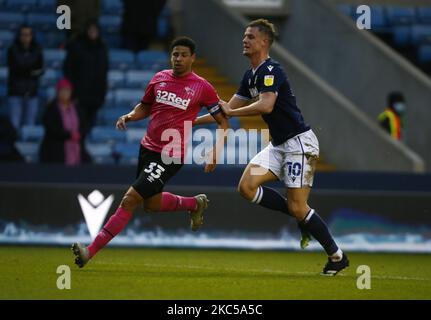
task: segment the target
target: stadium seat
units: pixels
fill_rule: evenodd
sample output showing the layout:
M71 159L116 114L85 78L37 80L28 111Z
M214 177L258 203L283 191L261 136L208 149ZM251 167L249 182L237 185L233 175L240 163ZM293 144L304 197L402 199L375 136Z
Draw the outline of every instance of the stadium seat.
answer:
M393 36L393 40L396 46L400 47L404 47L410 44L411 42L411 27L409 26L397 26L392 29Z
M57 0L38 0L38 3L35 9L35 11L42 13L56 13L57 4Z
M371 11L371 27L373 31L378 32L387 32L391 29L389 29L387 19L385 14L384 7L379 5L375 5L370 7Z
M41 31L45 31L52 30L56 25L57 17L55 14L35 13L29 13L27 17L27 23L36 30Z
M119 48L121 45L121 36L118 34L108 34L110 33L104 34L102 31L102 37L105 42L110 49Z
M122 19L121 16L117 15L104 15L100 17L99 22L102 29L105 33L118 33L120 30L121 23Z
M115 102L118 107L129 108L133 107L136 104L140 101L144 93L143 90L133 89L119 89L115 91Z
M137 164L139 155L139 147L140 149L139 143L119 143L114 146L114 152L115 156L119 157L120 160L120 164Z
M64 59L66 54L65 50L57 49L46 49L43 51L44 57L44 59L46 67L48 67L58 69L62 67Z
M101 125L114 127L115 124L118 118L122 115L128 113L132 109L128 108L126 109L120 108L103 108L99 111L98 116L98 123Z
M116 130L113 126L110 126L106 127L94 127L91 132L90 137L90 142L113 144L119 142L123 142L126 140L126 136L124 132Z
M146 133L146 129L135 128L131 128L126 131L127 141L129 143L139 143L145 135Z
M12 31L16 31L20 25L24 24L25 20L25 19L24 15L20 13L4 12L0 12L0 29L7 29Z
M138 53L137 58L137 62L140 67L144 69L152 70L157 71L163 69L167 67L169 61L169 57L167 53L163 51L149 50L145 50L147 51L142 51Z
M108 14L121 14L123 11L123 5L121 0L104 0L103 2L102 11L103 13Z
M7 62L7 49L5 48L0 48L0 65L1 65L5 66Z
M110 70L108 73L108 80L109 88L111 89L115 89L124 85L124 78L125 80L124 72L123 72L119 70Z
M29 126L25 125L21 128L20 133L21 141L26 142L40 142L42 139L44 135L44 127L42 126Z
M38 161L39 155L39 143L35 142L16 142L15 145L18 150L23 157L25 158L26 162L30 162L33 163Z
M417 9L417 15L419 23L426 24L431 24L431 7L420 7L418 8Z
M353 6L352 6L348 4L339 4L341 5L337 5L337 10L343 14L351 18L352 17L356 14L355 13Z
M424 44L420 46L418 50L418 61L421 63L430 63L431 61L431 44Z
M116 49L114 49L109 51L109 55L110 67L113 69L117 69L126 70L132 68L135 62L135 58L134 53L128 50Z
M14 40L15 36L13 32L5 30L0 30L0 48L7 48L11 45Z
M0 98L5 98L7 95L7 86L4 84L0 84Z
M87 142L86 144L86 148L92 159L94 163L99 164L114 164L115 162L113 156L112 158L113 152L112 147L109 145L105 143L93 143Z
M54 86L59 78L60 78L60 72L54 69L46 69L40 80L40 85L43 87Z
M36 8L37 4L37 0L5 0L5 8L10 11L28 12Z
M413 45L417 46L424 42L428 42L431 41L431 25L413 25L411 31L411 41Z
M43 33L43 45L48 48L58 48L62 46L66 41L66 33L60 30L54 29L55 30L48 31Z
M8 68L6 67L0 67L0 83L5 84L7 82L8 74Z
M411 7L405 7L391 6L386 9L387 20L390 25L397 25L412 24L416 22L416 12L415 8Z
M148 84L154 75L154 72L148 71L131 70L125 73L125 83L126 87L131 88L145 88Z

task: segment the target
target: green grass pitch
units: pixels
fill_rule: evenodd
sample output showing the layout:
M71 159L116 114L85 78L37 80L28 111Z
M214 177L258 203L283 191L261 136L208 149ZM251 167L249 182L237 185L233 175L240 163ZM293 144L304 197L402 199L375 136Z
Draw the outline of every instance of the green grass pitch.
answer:
M351 267L335 277L323 277L318 275L326 259L324 254L319 252L245 251L213 250L147 249L108 248L99 253L84 269L79 269L73 265L73 257L69 248L0 246L0 299L198 299L342 299L431 299L431 255L409 254L350 253ZM56 271L59 265L69 265L71 269L71 290L59 290L56 285L58 275ZM368 265L371 269L371 290L361 290L357 288L357 269L358 265Z

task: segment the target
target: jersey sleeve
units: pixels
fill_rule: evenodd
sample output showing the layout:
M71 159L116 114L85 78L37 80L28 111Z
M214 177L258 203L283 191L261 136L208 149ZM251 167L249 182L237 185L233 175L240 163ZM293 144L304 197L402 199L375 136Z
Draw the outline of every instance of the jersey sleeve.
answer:
M156 81L157 73L151 80L147 86L143 98L142 96L141 103L144 104L152 104L155 102L155 98L154 87L156 83Z
M286 81L286 77L283 71L278 67L267 66L263 68L262 67L258 77L257 87L260 93L269 92L273 92L277 94L282 84Z
M247 76L248 72L246 72L243 77L240 83L240 86L238 90L235 95L237 97L244 100L248 100L252 99L248 86L247 79L248 78Z
M204 89L202 93L202 97L201 106L207 108L208 112L212 115L214 115L220 113L221 111L219 104L220 99L216 91L213 86L209 83L205 81L204 88Z

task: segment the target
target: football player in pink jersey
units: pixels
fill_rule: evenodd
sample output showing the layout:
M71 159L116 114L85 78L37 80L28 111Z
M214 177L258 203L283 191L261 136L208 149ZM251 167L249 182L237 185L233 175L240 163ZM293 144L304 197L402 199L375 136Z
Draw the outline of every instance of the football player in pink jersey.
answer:
M75 256L75 263L81 268L101 249L112 239L124 229L138 206L143 205L144 209L151 212L182 211L190 213L191 223L191 229L196 232L203 223L203 213L208 205L207 195L202 194L191 197L184 197L167 192L163 192L164 184L179 171L183 164L186 152L186 145L190 132L186 128L191 128L191 124L196 118L202 107L206 107L218 124L218 129L228 129L228 123L219 106L219 98L215 90L209 82L192 71L192 65L195 59L195 51L196 45L192 39L185 37L181 37L174 40L171 46L171 69L156 73L150 82L140 103L136 105L131 112L119 118L116 125L117 129L126 130L128 122L141 120L150 117L147 133L141 142L137 178L125 194L118 208L93 241L88 247L78 243L74 243L71 248ZM215 150L223 150L215 147L209 154L205 168L205 172L212 172L215 168L218 155Z

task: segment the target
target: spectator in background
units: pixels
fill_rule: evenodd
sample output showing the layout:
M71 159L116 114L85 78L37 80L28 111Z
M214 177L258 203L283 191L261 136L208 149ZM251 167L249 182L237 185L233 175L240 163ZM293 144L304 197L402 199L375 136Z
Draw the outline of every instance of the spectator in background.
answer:
M45 135L42 142L40 150L40 161L48 163L61 163L72 166L91 161L85 147L84 138L86 131L85 119L80 113L76 105L72 99L72 93L73 87L69 80L65 79L60 79L56 86L57 92L56 98L47 106L43 118L43 124L45 128Z
M97 118L97 112L103 106L105 97L107 90L107 75L109 66L108 55L108 50L100 35L99 28L96 22L89 22L84 33L68 45L66 58L64 62L64 74L72 83L75 89L75 96L79 103L80 107L85 115L90 129L95 125Z
M68 40L72 41L84 32L89 21L98 21L99 16L100 14L101 0L57 0L57 6L63 5L67 5L71 10L71 25L72 27L70 31L68 31Z
M15 142L17 139L17 133L14 127L7 116L3 115L0 115L0 162L21 162L25 161L15 146Z
M391 92L388 96L388 106L378 117L379 123L383 129L391 135L394 139L399 140L403 140L404 122L404 118L406 107L405 99L402 93L398 92Z
M137 52L148 49L151 42L153 40L157 37L158 25L158 18L166 3L166 0L147 0L143 1L129 0L123 0L123 7L124 7L121 31L123 48Z
M19 30L16 38L13 44L9 47L7 55L7 62L9 71L8 82L8 102L10 110L10 118L13 125L18 130L22 124L29 125L34 125L37 117L39 102L37 97L39 84L39 78L43 73L43 55L42 50L33 37L33 30L28 26L22 25Z

